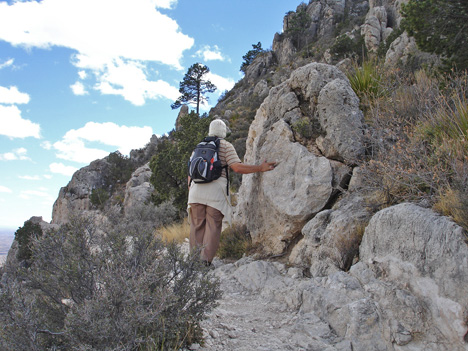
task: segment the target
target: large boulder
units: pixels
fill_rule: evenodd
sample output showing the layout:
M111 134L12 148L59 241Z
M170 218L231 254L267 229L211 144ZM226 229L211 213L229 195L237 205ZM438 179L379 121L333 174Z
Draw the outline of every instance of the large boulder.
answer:
M410 334L415 336L423 330L427 333L427 342L432 338L437 340L438 346L429 349L434 350L467 350L468 346L464 340L467 336L468 295L465 293L468 289L468 248L463 229L445 217L438 215L429 209L422 208L412 204L401 204L381 211L374 215L366 229L360 249L360 259L373 270L375 275L395 288L403 289L413 296L421 307L415 318L404 320L400 318L400 323ZM399 315L398 311L393 310L392 314Z
M244 159L247 164L258 164L265 160L273 160L279 163L274 171L262 174L253 174L244 176L235 217L235 221L245 224L250 230L254 243L259 243L267 254L281 254L300 232L305 223L324 208L335 193L335 189L348 179L351 169L347 164L353 165L364 153L362 138L362 113L359 109L359 102L344 74L335 67L323 64L313 63L294 71L289 80L278 86L271 89L268 96L260 107L250 128L246 145L247 149ZM312 130L308 138L300 143L295 127L304 121Z

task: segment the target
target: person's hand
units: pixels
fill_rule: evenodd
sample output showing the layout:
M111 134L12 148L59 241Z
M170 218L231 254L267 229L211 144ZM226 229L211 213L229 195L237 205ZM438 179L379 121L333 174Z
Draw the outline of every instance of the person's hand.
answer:
M277 163L275 162L270 162L264 161L261 165L261 172L271 171L272 170L276 167Z

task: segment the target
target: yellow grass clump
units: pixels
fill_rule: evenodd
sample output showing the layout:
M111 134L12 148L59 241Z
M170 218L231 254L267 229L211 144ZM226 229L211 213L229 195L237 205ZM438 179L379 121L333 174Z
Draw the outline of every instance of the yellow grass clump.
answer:
M162 241L171 242L176 241L174 242L180 243L184 242L186 238L189 238L190 230L190 226L187 219L184 219L182 222L170 224L170 225L163 227L157 230L157 235L161 237Z

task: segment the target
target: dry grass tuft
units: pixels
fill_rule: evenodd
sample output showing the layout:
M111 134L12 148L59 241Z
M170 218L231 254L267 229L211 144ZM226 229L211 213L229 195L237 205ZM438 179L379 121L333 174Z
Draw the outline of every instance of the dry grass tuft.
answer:
M367 223L358 223L354 225L354 230L350 233L343 233L339 234L336 240L335 246L337 251L336 263L339 268L344 271L349 271L355 259L359 254L359 247L361 243L367 224Z
M451 189L453 188L448 188L443 191L438 200L434 206L434 210L446 216L450 217L458 224L464 228L468 234L468 196L466 193L464 194L457 190Z
M243 255L248 253L252 247L252 243L250 235L245 226L237 225L233 225L225 230L221 233L220 245L218 249L218 256L222 259L239 259L243 257Z
M157 230L157 234L161 237L163 241L167 242L171 242L176 241L174 242L180 243L184 242L186 238L189 238L190 232L190 226L186 218L182 222L178 223L174 223L161 228Z

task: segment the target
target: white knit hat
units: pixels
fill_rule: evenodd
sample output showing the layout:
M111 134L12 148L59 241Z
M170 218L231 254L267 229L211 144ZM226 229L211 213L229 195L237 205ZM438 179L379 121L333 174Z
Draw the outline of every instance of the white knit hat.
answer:
M209 130L209 136L216 136L221 138L225 138L227 133L227 130L226 125L223 121L219 119L215 119L210 123Z

